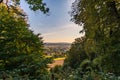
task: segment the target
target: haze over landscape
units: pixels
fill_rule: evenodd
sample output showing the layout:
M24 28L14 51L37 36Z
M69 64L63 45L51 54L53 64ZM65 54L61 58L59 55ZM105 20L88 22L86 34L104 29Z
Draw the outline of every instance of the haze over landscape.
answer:
M69 43L73 42L75 38L79 37L84 34L79 34L79 30L80 31L82 27L79 26L70 21L70 16L69 11L71 11L71 7L72 3L74 0L44 0L45 3L47 3L47 7L49 7L50 11L48 14L49 15L44 15L44 14L38 11L34 12L30 10L26 3L22 0L21 6L27 14L29 18L29 22L31 26L30 29L31 29L35 32L33 33L41 33L43 38L44 42L69 42Z

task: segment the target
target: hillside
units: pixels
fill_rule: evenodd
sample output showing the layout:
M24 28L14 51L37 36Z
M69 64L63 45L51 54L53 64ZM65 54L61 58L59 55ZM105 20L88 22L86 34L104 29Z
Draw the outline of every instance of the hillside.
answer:
M71 43L45 43L44 46L47 47L68 47L68 49L71 45Z

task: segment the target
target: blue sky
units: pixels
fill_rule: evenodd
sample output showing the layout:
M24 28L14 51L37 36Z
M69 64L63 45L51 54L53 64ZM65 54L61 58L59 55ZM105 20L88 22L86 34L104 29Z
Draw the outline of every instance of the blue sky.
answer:
M30 27L31 25L30 30L31 28L34 32L35 33L41 33L43 38L44 42L73 42L75 38L79 37L82 35L78 33L80 32L78 31L80 31L82 27L79 26L70 21L70 15L68 13L71 9L71 5L74 0L44 0L44 1L50 9L49 16L44 14L39 11L34 12L30 10L27 4L22 0L21 7L27 14L29 19Z

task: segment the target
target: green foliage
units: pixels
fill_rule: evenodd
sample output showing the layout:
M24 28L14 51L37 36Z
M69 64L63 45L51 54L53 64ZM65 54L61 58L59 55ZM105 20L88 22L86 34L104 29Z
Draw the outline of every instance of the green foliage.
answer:
M92 0L75 0L75 2L73 3L71 15L72 15L72 21L75 22L75 23L83 26L83 30L79 31L82 33L85 32L85 38L80 38L76 39L74 43L72 45L69 51L63 67L64 69L68 70L71 72L67 72L66 75L61 76L64 77L67 75L68 78L64 78L65 80L69 79L70 80L118 80L120 79L119 74L120 76L120 69L119 71L120 65L120 34L119 36L120 30L120 1L118 0L96 0L98 1ZM68 69L70 66L71 70ZM60 72L56 73L59 74L59 73Z
M29 5L30 9L34 10L32 11L40 10L45 13L47 13L49 10L49 8L46 8L46 4L42 2L44 1L41 0L26 0L26 1L30 6Z
M61 66L56 66L50 70L51 74L51 79L54 80L71 80L73 78L71 77L73 73L72 74L73 71L74 70L69 67L65 68Z
M34 11L40 10L42 12L46 14L48 11L49 13L49 8L46 7L46 3L43 2L43 0L25 0L26 3L29 4L29 8ZM8 7L11 6L16 6L20 5L20 1L22 0L12 0L8 1L8 0L5 1L1 0L0 3L2 3L3 2L4 4L5 2ZM13 4L9 5L8 4L9 2Z
M70 51L69 49L68 54L64 64L64 66L69 66L73 68L77 68L83 60L87 58L87 54L86 56L84 49L84 44L85 38L78 38L74 40L76 41L72 43L74 44L71 45Z
M29 24L27 24L27 17L26 17L24 12L18 7L13 6L9 7L9 12L7 7L4 3L0 5L0 12L3 12L1 13L0 14L0 72L2 72L0 77L1 79L4 75L6 79L7 77L16 78L22 78L27 77L31 80L36 79L43 80L44 76L48 74L47 67L47 65L51 60L48 59L43 56L43 43L42 39L39 34L35 34L30 30L29 29Z
M75 0L75 2L73 3L71 15L72 15L72 21L75 22L75 23L83 26L83 30L80 32L85 32L85 35L86 39L84 48L85 52L88 56L90 61L92 61L97 58L96 62L97 61L98 61L102 71L105 72L111 72L117 75L120 75L120 70L118 70L120 67L119 61L120 59L120 24L120 1L118 0L96 0L98 1L93 0L87 1L89 0ZM99 58L101 59L98 59Z
M88 71L83 71L82 68L73 69L69 67L65 68L61 66L58 66L54 67L52 70L51 68L51 72L50 76L51 74L51 79L54 80L119 80L120 78L120 76L115 76L115 74L111 73L105 73L96 71L92 72Z

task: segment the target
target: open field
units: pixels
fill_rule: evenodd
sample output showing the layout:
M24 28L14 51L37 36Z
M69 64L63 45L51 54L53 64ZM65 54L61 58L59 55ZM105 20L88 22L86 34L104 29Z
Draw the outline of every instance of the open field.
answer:
M63 65L65 57L61 58L58 58L54 59L54 62L50 64L48 64L49 68L52 68L56 66L57 65Z

